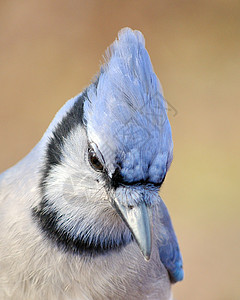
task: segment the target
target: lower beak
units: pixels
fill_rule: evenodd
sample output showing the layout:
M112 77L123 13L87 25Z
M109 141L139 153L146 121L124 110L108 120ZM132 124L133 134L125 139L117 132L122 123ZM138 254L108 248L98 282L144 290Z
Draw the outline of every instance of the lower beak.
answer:
M151 228L150 223L149 210L144 202L142 201L134 206L126 206L118 201L118 199L114 199L113 204L116 209L118 213L124 221L132 233L145 259L149 261L152 247L152 241Z

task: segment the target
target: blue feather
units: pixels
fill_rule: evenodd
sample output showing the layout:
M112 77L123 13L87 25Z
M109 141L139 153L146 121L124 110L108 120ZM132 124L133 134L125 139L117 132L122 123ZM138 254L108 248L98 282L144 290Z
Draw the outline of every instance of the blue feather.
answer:
M161 235L159 238L159 252L160 258L165 267L168 271L171 282L174 283L183 280L184 275L182 258L177 240L172 224L168 211L163 201L161 201L161 205L160 209L161 215L160 214L161 228Z
M84 117L86 124L88 138L90 142L94 141L105 160L105 166L111 176L117 167L116 157L121 163L121 174L126 182L131 182L149 179L150 182L159 183L165 175L172 160L173 143L172 140L171 128L167 116L167 109L160 83L153 69L150 58L145 47L144 38L140 32L126 29L119 34L119 39L114 42L107 52L106 62L102 67L96 82L89 87L87 91L87 100L84 104Z

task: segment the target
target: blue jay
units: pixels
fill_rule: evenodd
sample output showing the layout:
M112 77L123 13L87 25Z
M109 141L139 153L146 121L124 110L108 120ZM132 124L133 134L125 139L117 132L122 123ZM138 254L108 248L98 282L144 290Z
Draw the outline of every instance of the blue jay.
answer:
M171 131L161 86L153 70L149 56L145 48L144 36L139 32L126 28L120 31L118 38L107 50L104 62L97 77L93 81L82 93L68 101L57 114L40 141L27 156L14 166L0 175L0 299L36 300L40 299L55 300L148 299L171 300L171 284L183 279L182 260L178 244L167 209L158 193L172 161L173 145Z

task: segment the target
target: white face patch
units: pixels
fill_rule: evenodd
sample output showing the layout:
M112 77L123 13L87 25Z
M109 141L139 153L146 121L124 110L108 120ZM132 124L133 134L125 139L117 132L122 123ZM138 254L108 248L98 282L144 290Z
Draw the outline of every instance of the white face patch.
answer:
M85 130L79 125L68 136L65 140L61 153L61 164L53 167L49 174L49 179L46 186L46 191L50 199L61 195L61 201L60 206L64 205L80 207L82 202L88 201L92 202L96 201L95 195L99 188L100 174L93 171L88 161L88 143ZM106 194L102 188L101 194L99 190L100 199L103 198L103 200L108 199Z
M89 243L103 249L114 247L118 244L123 244L131 241L131 235L121 219L111 205L111 201L105 187L106 182L104 180L101 173L94 171L88 161L88 143L85 129L79 125L66 137L61 153L61 163L52 167L48 175L48 178L44 187L44 193L43 198L46 202L46 208L51 217L54 216L55 231L60 232L67 232L67 236L77 243Z

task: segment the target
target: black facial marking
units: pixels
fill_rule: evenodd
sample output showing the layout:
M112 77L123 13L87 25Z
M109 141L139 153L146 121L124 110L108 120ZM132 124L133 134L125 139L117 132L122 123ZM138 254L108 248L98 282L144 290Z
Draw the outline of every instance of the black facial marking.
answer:
M151 185L155 187L160 188L162 184L164 181L166 174L164 176L160 182L152 182L148 180L150 179L143 180L133 181L129 182L125 180L121 173L121 170L118 166L115 170L109 183L111 187L115 189L121 185L129 186L138 185Z
M122 235L121 238L116 241L107 236L104 241L98 240L93 241L94 239L85 238L84 240L79 237L74 237L69 234L66 230L58 226L58 213L52 209L47 200L43 199L39 206L34 208L32 212L34 220L37 220L40 225L41 223L41 228L44 234L46 234L50 240L54 242L59 248L65 252L69 252L73 254L87 255L93 256L106 254L110 251L120 251L121 249L132 241L132 236L128 239Z
M84 102L87 98L87 89L79 97L71 109L57 126L53 133L53 135L48 144L45 159L46 162L43 168L40 186L42 197L40 204L32 209L32 215L34 220L38 224L45 235L63 251L78 254L91 256L107 254L110 251L120 251L121 249L132 241L132 236L127 237L122 234L119 238L115 240L110 237L105 237L104 241L99 238L95 238L89 239L87 232L84 239L79 236L73 237L67 230L65 226L59 226L58 222L59 218L58 212L50 205L48 200L45 195L45 184L47 181L48 175L53 167L61 163L62 150L65 140L75 127L80 124L80 125L85 126L84 114L83 110ZM98 80L93 84L97 87Z
M113 188L117 188L120 184L124 182L124 180L120 170L120 168L116 168L115 171L112 176L111 183L111 184Z
M50 171L52 167L57 165L61 163L62 148L64 141L74 128L79 124L84 125L83 114L83 108L84 102L87 97L87 91L84 91L79 97L71 109L57 126L53 133L53 137L51 138L47 147L46 158L46 162L42 172L42 177L40 185L42 189L43 188Z

